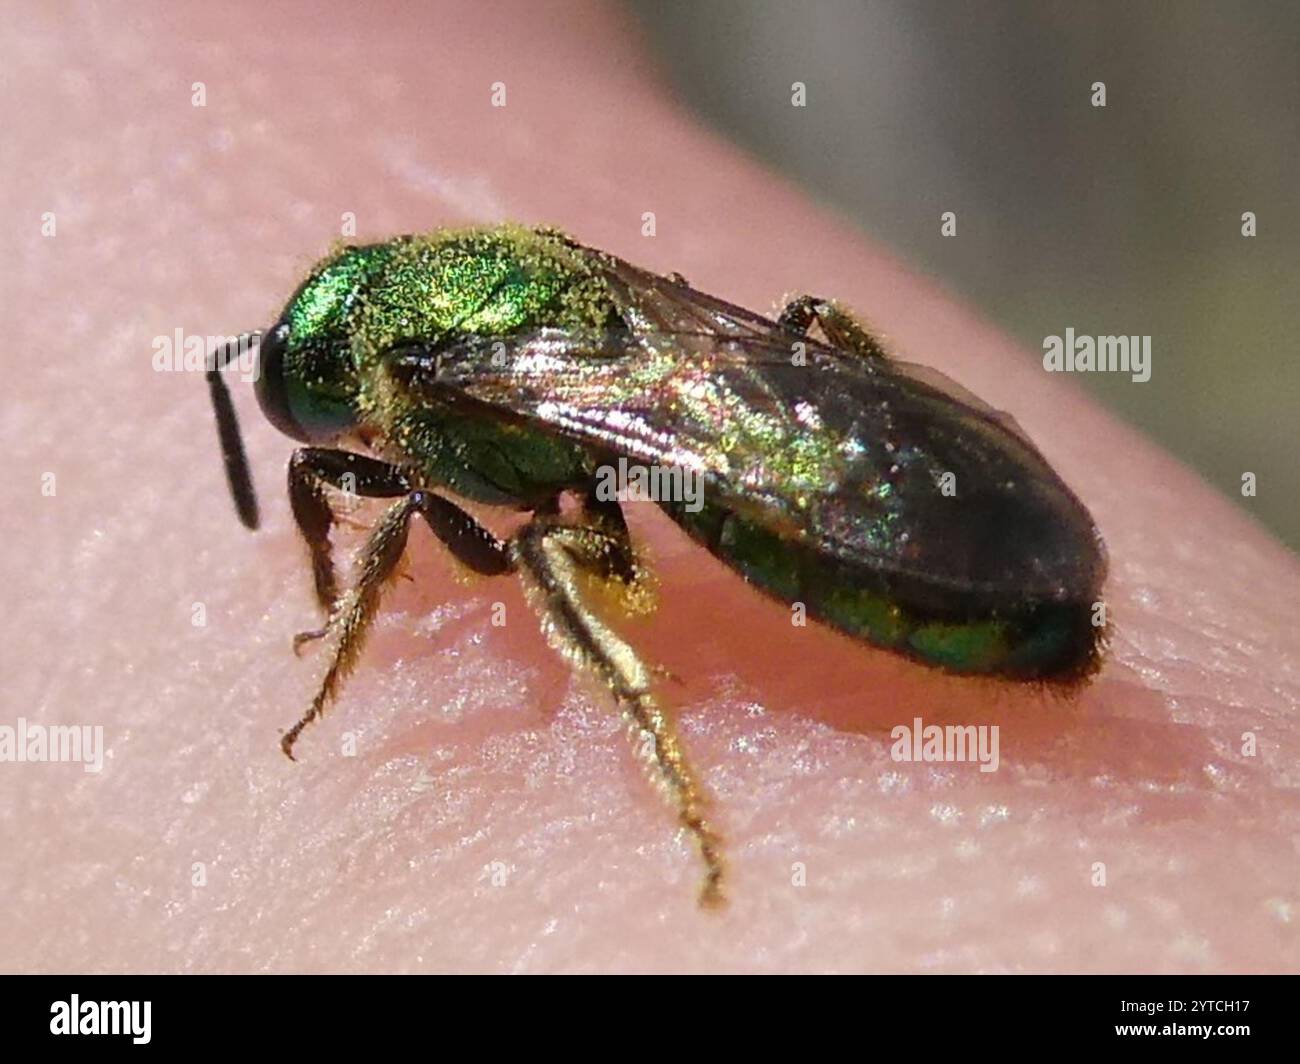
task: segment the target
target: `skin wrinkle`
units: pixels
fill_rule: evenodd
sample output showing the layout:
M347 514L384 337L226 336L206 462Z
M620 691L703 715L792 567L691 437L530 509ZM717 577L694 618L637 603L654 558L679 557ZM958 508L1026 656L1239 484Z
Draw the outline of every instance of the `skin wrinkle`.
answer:
M140 4L129 21L19 8L2 46L16 104L5 126L7 244L6 515L3 723L103 724L108 752L99 775L72 765L0 765L0 889L9 902L0 951L12 970L359 971L1293 971L1300 967L1297 784L1300 663L1293 625L1300 580L1296 559L1199 479L1095 407L990 326L695 125L662 93L631 31L610 8L580 5L564 23L523 9L393 5L384 19L284 5L216 10ZM696 909L698 862L629 754L619 713L549 650L515 578L463 578L421 524L349 685L286 761L277 744L320 682L321 654L292 654L291 635L317 623L308 556L296 541L282 483L292 445L259 416L250 388L229 377L261 497L263 529L247 534L230 507L201 373L154 372L152 338L263 328L337 234L344 210L357 213L359 239L502 218L560 225L581 240L761 312L795 290L827 295L864 314L904 357L939 369L1017 419L1094 515L1110 550L1111 657L1093 685L1074 699L936 673L815 626L791 628L788 609L757 594L648 507L630 506L631 535L659 583L659 610L619 627L646 660L681 678L658 681L727 845L730 908L716 915ZM892 762L890 728L919 716L928 724L999 724L1001 769ZM359 506L338 553L344 560L386 503ZM503 536L519 519L485 510L476 514ZM58 236L39 236L41 212L56 212ZM494 81L508 87L507 108L488 107ZM207 107L190 105L195 80L207 84ZM1244 732L1258 736L1258 756L1241 755ZM651 209L660 235L639 235Z

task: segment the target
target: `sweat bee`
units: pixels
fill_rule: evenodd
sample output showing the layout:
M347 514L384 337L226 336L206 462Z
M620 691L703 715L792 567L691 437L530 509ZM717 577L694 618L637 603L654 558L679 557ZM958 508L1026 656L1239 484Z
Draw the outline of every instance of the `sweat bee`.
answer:
M653 774L704 858L703 904L722 899L721 842L706 819L704 793L653 690L654 673L600 615L583 590L585 580L631 593L643 579L620 504L595 488L600 474L621 461L683 470L703 484L702 505L667 497L658 504L694 539L760 589L853 636L947 671L1053 684L1076 684L1098 668L1104 642L1095 609L1106 570L1105 551L1090 515L1016 424L941 375L890 356L871 332L835 302L804 295L770 319L696 291L677 275L658 276L551 229L507 226L449 230L338 249L316 266L269 329L236 338L212 352L207 373L230 487L242 522L256 528L257 507L235 415L220 369L257 343L256 395L267 418L301 444L287 466L290 508L310 554L315 592L327 622L294 642L328 638L331 658L311 705L281 741L289 757L301 730L321 714L356 661L385 587L404 552L409 522L418 513L459 563L482 575L518 574L553 646L600 679L642 739ZM349 588L339 588L329 546L338 490L395 500L370 531ZM456 500L522 510L531 516L517 533L498 539ZM562 495L580 503L562 514Z

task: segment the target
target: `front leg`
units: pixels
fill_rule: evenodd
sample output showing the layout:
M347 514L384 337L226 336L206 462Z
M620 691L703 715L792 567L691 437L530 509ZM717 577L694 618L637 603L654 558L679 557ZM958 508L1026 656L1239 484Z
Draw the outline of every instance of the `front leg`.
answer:
M292 749L301 731L321 714L357 660L379 604L382 591L392 577L405 549L411 517L419 513L458 561L477 572L494 576L508 571L512 563L505 545L471 516L450 501L418 488L389 508L374 529L360 555L356 584L337 601L322 635L335 638L334 655L308 711L282 738L282 751L293 760Z
M394 498L408 493L412 488L405 475L396 466L362 455L337 449L303 448L293 452L288 468L288 491L291 508L299 531L310 551L316 597L327 617L332 613L338 596L330 538L337 516L324 489L328 486L363 497Z
M705 878L699 895L701 905L710 906L722 903L723 863L720 840L704 818L705 797L681 749L672 722L652 694L652 670L640 661L635 651L596 616L582 596L580 576L585 572L607 579L621 579L616 568L610 570L610 559L631 555L624 537L599 528L562 525L542 517L524 527L512 542L510 549L549 641L565 658L594 672L613 695L626 719L639 735L638 752L645 760L653 781L675 807L679 821L695 841L705 865Z

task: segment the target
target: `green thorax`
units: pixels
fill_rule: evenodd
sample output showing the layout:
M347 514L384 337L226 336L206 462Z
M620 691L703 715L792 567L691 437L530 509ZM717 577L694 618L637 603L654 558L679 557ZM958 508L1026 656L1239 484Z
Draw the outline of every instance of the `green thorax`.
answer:
M304 335L318 329L347 336L359 423L379 432L390 457L421 470L426 478L486 502L532 502L584 477L588 463L585 450L550 433L493 418L488 411L453 410L408 394L382 369L383 355L397 347L416 344L432 348L470 338L508 338L544 327L594 331L618 322L617 312L599 273L591 267L585 253L570 246L560 234L509 225L485 229L451 230L341 251L321 266L294 302L294 334Z
M358 251L381 258L382 268L371 272L362 298L358 300L351 325L361 358L403 342L472 337L503 337L544 326L596 329L607 324L613 311L602 278L590 267L583 253L570 247L559 234L509 225L483 229L442 231L428 236L406 237Z

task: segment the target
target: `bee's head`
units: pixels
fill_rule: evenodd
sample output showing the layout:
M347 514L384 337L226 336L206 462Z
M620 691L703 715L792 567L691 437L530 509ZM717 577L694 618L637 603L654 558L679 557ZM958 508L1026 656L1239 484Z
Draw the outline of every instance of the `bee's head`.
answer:
M288 436L306 443L328 443L356 425L355 399L358 389L348 320L368 268L367 248L347 248L317 269L292 297L278 321L261 336L255 392L266 418Z
M227 475L241 520L250 528L258 526L257 506L234 410L220 372L236 353L255 340L259 344L255 392L265 416L286 435L303 442L322 443L337 439L356 425L357 376L351 352L350 315L371 272L382 263L381 246L344 248L318 266L291 299L276 323L263 334L247 334L211 354L207 373Z

